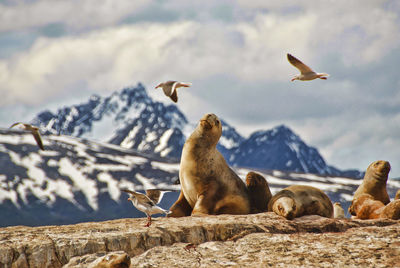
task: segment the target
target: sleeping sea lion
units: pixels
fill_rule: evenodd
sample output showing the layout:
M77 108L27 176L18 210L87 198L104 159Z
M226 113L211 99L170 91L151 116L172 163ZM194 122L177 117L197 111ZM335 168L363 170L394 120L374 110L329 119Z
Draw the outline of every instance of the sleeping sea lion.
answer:
M329 218L333 217L333 206L331 201L327 195L322 191L312 186L296 185L292 185L280 191L273 196L268 205L268 211L272 211L290 220L299 217L307 215L318 215Z

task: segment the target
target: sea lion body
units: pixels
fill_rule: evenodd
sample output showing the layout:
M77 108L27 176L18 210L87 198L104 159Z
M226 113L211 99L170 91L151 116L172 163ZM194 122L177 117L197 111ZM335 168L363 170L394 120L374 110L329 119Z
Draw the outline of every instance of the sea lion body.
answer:
M398 220L400 219L400 199L397 199L390 202L390 203L385 206L381 214L380 218L385 218L389 219Z
M197 127L185 143L182 152L179 175L181 186L181 193L178 199L170 209L172 212L169 216L175 217L192 215L241 214L246 214L250 213L250 202L247 188L244 183L227 164L221 153L215 148L222 133L222 126L220 121L216 115L212 114L206 114L200 121Z
M269 202L268 207L268 211L272 211L288 219L291 219L307 215L318 215L329 218L333 217L333 206L331 201L325 193L315 187L300 185L292 185L276 193Z
M388 176L390 170L390 166L389 162L382 160L372 162L367 169L361 185L359 186L354 194L353 201L363 194L368 194L372 196L374 200L381 201L385 205L390 202L389 196L387 192L386 187ZM350 214L355 216L356 214L354 210L353 211L350 205L349 210Z
M368 194L362 194L353 200L353 201L350 207L349 206L349 211L353 211L355 215L354 215L356 219L378 219L385 206L381 201L377 200L374 199L372 195Z

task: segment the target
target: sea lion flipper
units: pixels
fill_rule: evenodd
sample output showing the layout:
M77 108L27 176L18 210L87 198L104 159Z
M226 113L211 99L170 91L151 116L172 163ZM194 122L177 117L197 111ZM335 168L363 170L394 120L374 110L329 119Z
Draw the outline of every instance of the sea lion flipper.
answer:
M171 213L166 216L168 217L179 217L190 216L192 212L192 208L184 196L182 191L181 191L177 201L171 206L169 210Z

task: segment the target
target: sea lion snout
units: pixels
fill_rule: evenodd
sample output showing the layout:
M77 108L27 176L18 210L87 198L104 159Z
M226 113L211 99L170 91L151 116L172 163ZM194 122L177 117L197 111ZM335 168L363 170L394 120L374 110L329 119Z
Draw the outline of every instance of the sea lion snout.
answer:
M218 118L215 114L205 114L200 120L200 125L205 128L207 129L211 129L215 126L219 128L221 128L220 124L221 124L219 119Z

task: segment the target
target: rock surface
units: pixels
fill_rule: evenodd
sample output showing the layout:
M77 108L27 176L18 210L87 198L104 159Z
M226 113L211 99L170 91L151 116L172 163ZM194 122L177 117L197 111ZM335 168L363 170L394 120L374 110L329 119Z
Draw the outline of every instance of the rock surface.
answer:
M400 221L392 220L371 220L329 219L316 216L308 216L289 221L272 213L259 214L234 216L230 215L176 218L156 218L150 228L143 227L146 219L124 219L102 222L91 222L72 225L33 227L20 226L0 228L0 267L85 267L125 267L128 260L123 252L130 256L130 267L265 267L270 266L293 267L303 266L334 267L352 266L391 267L400 267ZM111 262L118 258L124 266L113 266Z

